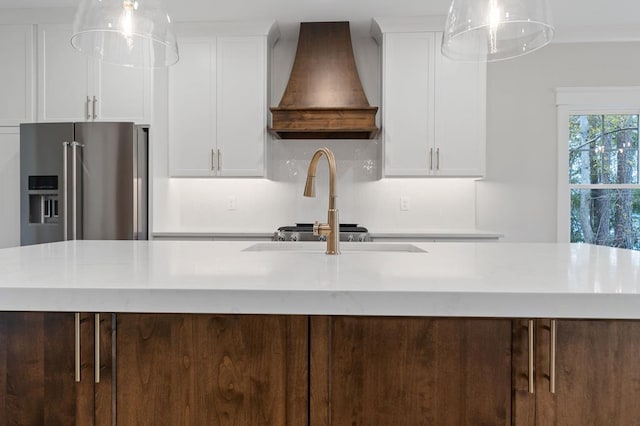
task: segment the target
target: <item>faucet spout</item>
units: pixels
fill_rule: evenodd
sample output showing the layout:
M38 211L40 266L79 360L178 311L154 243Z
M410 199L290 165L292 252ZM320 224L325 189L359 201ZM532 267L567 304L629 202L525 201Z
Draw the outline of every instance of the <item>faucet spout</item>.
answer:
M324 147L317 150L314 154L309 165L304 192L304 196L309 197L315 197L315 178L317 166L320 159L323 155L327 159L329 167L329 190L328 223L319 224L317 221L314 227L314 235L326 237L327 245L327 249L326 254L340 254L339 247L339 226L338 211L336 208L336 168L335 156L330 149Z

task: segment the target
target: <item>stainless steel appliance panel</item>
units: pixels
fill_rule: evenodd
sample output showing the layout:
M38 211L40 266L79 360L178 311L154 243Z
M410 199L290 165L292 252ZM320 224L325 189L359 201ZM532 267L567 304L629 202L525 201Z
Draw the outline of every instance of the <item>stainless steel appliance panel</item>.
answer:
M133 239L135 235L134 230L137 224L134 210L137 206L137 200L134 193L137 178L134 174L137 164L137 128L131 123L88 122L90 123L76 123L75 138L80 145L82 170L80 183L83 196L79 215L82 219L82 228L79 238L84 239Z
M74 128L73 123L31 123L20 125L20 174L21 244L26 245L64 240L64 222L66 215L66 210L63 204L63 189L64 185L63 164L64 147L63 142L72 142L74 135Z

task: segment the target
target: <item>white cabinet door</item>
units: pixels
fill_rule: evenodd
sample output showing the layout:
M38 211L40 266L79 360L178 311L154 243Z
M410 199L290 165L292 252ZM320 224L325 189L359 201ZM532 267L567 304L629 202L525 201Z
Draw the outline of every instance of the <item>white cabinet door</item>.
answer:
M217 157L214 158L216 117L215 109L216 99L216 69L215 40L207 39L184 39L180 40L180 61L169 69L169 144L170 148L169 165L171 176L209 176L214 174L217 167Z
M89 61L86 56L76 51L71 47L70 40L72 34L71 25L52 25L38 25L38 121L85 121L89 119L89 111L88 96L92 89L90 85L94 82L90 78Z
M389 33L384 35L383 48L383 121L382 126L385 156L385 176L421 176L430 174L432 163L434 136L434 75L435 35L431 31L421 33Z
M33 55L34 50L33 35L34 27L30 25L0 25L0 55L3 59L0 63L0 126L15 126L22 122L30 122L34 120L33 107L33 86L34 78Z
M20 201L19 196L20 178L19 174L20 168L19 143L20 136L19 131L19 127L0 127L0 193L2 197L2 202L0 202L0 248L20 246Z
M151 81L151 68L136 68L120 66L99 61L95 61L96 74L94 75L95 83L94 95L97 99L95 112L96 120L105 121L131 121L141 124L149 124L151 115L151 97L150 93Z
M218 37L217 44L217 147L220 153L220 176L264 176L264 147L266 132L266 43L265 37L244 36Z
M435 173L444 176L483 176L485 171L486 133L486 64L452 61L438 52L436 56L436 79L435 139L437 154L435 168ZM440 46L442 34L438 33L436 46Z

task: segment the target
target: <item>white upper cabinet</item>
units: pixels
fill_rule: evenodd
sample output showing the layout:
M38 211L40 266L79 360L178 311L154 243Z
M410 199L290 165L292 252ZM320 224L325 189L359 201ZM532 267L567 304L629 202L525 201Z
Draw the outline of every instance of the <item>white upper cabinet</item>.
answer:
M90 91L89 64L87 57L75 51L70 44L70 38L72 33L70 25L38 25L38 121L84 121L90 119L89 114L91 110L88 99Z
M30 25L0 25L0 55L3 59L0 63L0 126L15 126L22 122L32 122L34 117L33 108L33 95L34 69L33 58L34 46L33 39L34 27Z
M94 75L94 85L93 95L97 100L93 118L103 121L131 121L141 124L149 124L151 115L151 96L150 92L152 71L148 68L138 68L126 67L98 61L94 61L95 70Z
M440 53L442 34L436 30L443 26L438 17L406 21L399 19L375 19L371 32L381 46L382 66L382 135L384 147L384 176L465 176L482 177L485 171L486 109L486 64L457 62L448 59Z
M451 176L483 176L485 172L486 150L486 63L455 62L440 54L440 49L443 33L436 33L436 54L435 115L435 137L436 157L435 172L440 175Z
M383 87L382 128L385 146L385 173L391 176L414 175L426 174L430 167L430 153L433 149L434 135L434 74L435 70L434 55L434 33L399 33L386 36L383 46L383 56L385 60L383 70L384 80Z
M265 175L265 145L267 138L267 108L268 60L269 52L277 36L277 27L272 23L253 26L245 24L234 29L215 25L183 26L180 36L180 62L169 69L169 102L168 119L170 152L169 165L171 176L258 177Z
M216 42L207 38L194 38L188 39L180 38L180 60L169 69L169 120L168 124L170 147L169 159L172 176L209 176L215 173L215 140L216 68Z
M217 41L217 62L218 66L217 79L217 146L219 150L219 172L221 176L263 176L265 160L264 149L267 127L267 109L266 86L267 82L266 55L266 41L264 37L248 36L244 37L231 36L227 37L219 37Z
M70 45L71 25L45 24L38 26L38 121L131 121L142 124L150 122L151 110L151 69L125 67L104 63L75 51Z

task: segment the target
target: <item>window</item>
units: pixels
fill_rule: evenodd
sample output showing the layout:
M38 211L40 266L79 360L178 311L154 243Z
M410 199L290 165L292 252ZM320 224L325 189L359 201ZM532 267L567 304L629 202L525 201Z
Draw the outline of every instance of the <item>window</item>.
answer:
M559 155L558 232L559 241L581 242L640 250L640 149L639 145L640 113L640 88L612 88L590 89L573 88L557 90Z

